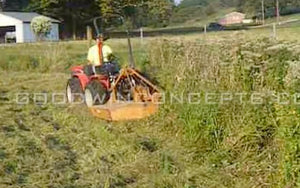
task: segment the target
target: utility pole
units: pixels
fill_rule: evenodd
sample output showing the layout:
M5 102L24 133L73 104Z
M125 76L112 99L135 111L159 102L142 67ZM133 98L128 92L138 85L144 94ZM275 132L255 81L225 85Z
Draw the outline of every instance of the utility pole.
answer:
M262 0L262 20L264 26L265 24L265 11L264 4L264 0Z
M0 12L4 11L3 10L4 5L4 1L2 0L0 0Z
M280 20L280 11L279 4L279 0L276 0L276 12L277 20L277 24L279 24Z

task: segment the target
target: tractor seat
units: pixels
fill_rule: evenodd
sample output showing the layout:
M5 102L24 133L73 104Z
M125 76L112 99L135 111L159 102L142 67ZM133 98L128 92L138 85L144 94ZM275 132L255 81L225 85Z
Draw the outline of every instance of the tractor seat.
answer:
M118 74L120 70L117 64L112 62L107 62L109 63L104 63L103 65L99 66L88 65L84 67L84 72L87 76L100 75L108 76L110 75L114 75Z

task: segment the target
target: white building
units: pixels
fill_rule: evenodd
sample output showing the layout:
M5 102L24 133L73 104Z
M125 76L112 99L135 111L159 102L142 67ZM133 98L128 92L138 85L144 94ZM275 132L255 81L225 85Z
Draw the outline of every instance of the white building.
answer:
M41 16L40 14L29 12L0 12L0 43L5 41L5 36L8 36L15 35L15 42L19 43L34 42L36 41L36 38L31 28L31 22L34 17ZM59 23L61 22L52 18L48 18L50 19L52 23L52 27L51 31L47 37L47 40L54 41L58 41L59 39Z

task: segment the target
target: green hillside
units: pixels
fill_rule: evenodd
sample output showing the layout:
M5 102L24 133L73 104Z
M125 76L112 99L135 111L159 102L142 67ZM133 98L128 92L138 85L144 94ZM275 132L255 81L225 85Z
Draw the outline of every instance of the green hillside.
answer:
M169 27L176 26L198 26L217 21L225 15L233 11L237 11L245 13L247 18L257 17L258 19L262 19L261 6L261 1L256 1L252 0L248 1L236 0L214 0L210 1L206 0L183 0L181 4L175 8L174 8ZM282 22L290 19L300 18L296 13L300 13L300 6L298 1L293 1L282 0L280 3L280 14L282 17ZM275 14L276 14L274 1L268 0L264 0L265 12L265 18L267 23L276 21Z

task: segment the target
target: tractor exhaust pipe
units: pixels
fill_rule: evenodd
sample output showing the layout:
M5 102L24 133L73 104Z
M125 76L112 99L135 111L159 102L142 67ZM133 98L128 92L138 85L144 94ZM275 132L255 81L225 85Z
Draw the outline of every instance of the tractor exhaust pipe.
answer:
M135 64L133 55L133 51L131 43L131 38L129 30L127 28L126 32L127 30L127 38L129 50L129 58L130 68L135 68Z

